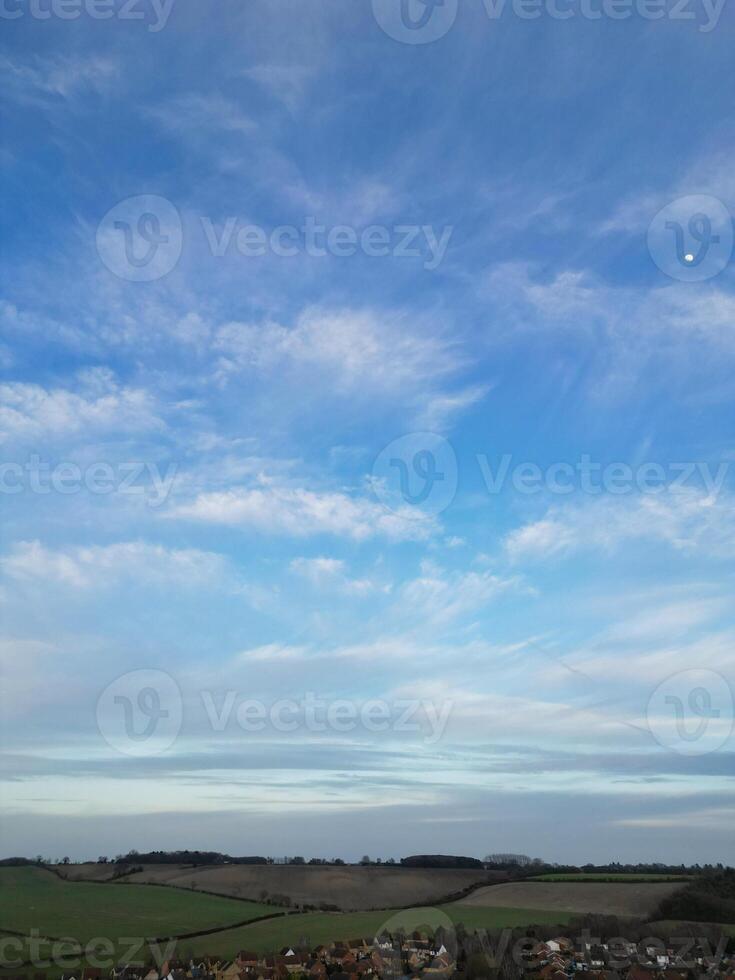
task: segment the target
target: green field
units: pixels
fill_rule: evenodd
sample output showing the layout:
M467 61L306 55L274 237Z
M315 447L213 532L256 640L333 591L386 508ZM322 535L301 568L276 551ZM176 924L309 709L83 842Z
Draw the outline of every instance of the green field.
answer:
M391 920L395 929L402 918L406 916L406 929L416 927L424 913L420 909L403 912L385 910L374 912L336 913L306 913L273 920L255 923L209 936L180 941L179 952L185 955L191 952L195 954L218 953L229 956L244 948L259 952L267 952L305 939L311 947L332 940L345 940L360 937L372 938ZM571 913L542 910L499 908L480 908L451 904L437 907L455 924L462 923L469 932L483 927L489 930L534 924L566 924L571 917ZM437 920L435 910L426 909L428 924Z
M488 930L531 925L566 925L576 913L559 910L549 910L516 908L464 906L459 902L442 907L455 924L462 923L469 931L483 928Z
M698 931L703 925L712 928L720 930L723 935L729 936L735 938L735 924L721 923L703 923L694 921L672 920L658 920L650 923L653 931L658 928L666 930L669 934L673 934L677 929L682 930L681 934L698 935ZM682 927L692 931L688 933L684 933Z
M370 939L390 921L392 929L396 929L405 915L406 932L424 924L424 910L405 911L383 910L374 912L293 914L179 941L176 947L176 954L185 958L210 954L229 958L244 948L265 953L274 951L286 945L306 943L311 947L334 940L346 940L364 936ZM486 909L449 905L439 909L454 925L462 923L469 932L482 928L490 930L534 924L566 924L571 917L569 913L540 910L493 908ZM74 967L79 960L78 948L42 943L40 948L43 959L67 956L69 967ZM113 960L134 958L147 962L153 957L148 946L131 951L131 947L115 938ZM30 959L30 950L25 941L20 952L16 941L12 940L3 961ZM436 910L426 910L426 926L435 923ZM99 949L96 955L105 959L105 950ZM126 935L121 929L115 937Z
M562 873L558 874L550 873L523 879L533 881L605 883L654 883L684 881L692 880L692 876L686 875L646 874L633 874L617 873L606 874L584 873Z
M231 925L279 911L271 906L171 888L123 884L100 884L64 881L52 873L35 867L0 868L0 930L30 934L31 930L48 937L72 937L83 944L94 937L108 937L112 939L122 936L161 937Z
M533 924L566 924L570 913L510 908L482 908L451 904L435 909L341 913L280 913L271 906L165 887L111 883L66 882L39 867L0 868L0 939L2 964L17 968L27 959L51 959L53 963L40 965L52 978L82 962L102 965L84 954L96 953L96 960L151 962L153 955L149 945L129 943L124 937L163 937L214 929L213 933L179 940L177 947L169 948L167 955L214 954L230 957L243 947L266 953L306 940L310 945L364 936L371 938L385 926L394 931L401 925L408 931L426 925L461 923L470 931L480 928L495 929ZM275 914L279 917L246 925L247 920ZM50 940L70 938L76 942L64 945ZM30 935L36 935L37 952L33 952ZM14 932L25 934L23 939L7 934ZM102 939L92 950L87 944Z

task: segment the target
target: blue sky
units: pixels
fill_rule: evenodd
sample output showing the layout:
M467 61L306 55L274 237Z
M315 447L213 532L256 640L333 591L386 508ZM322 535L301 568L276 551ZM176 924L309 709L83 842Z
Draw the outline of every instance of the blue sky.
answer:
M184 2L106 6L108 20L80 1L75 16L7 0L2 13L4 231L0 405L4 531L0 540L0 652L3 674L3 852L82 856L158 847L204 847L239 853L398 856L411 852L528 852L553 860L733 861L733 646L735 280L732 263L732 11L694 3L651 20L641 0L620 20L573 3L562 21L547 2L534 20L472 0L427 13L457 18L430 44L389 36L399 2ZM385 731L329 724L247 729L236 718L241 702L302 704L309 693L328 706L380 701L391 717ZM120 745L120 692L144 727L150 705L168 711L171 739ZM136 701L142 670L157 700ZM680 227L690 259L680 257L669 222ZM413 704L413 728L398 719Z

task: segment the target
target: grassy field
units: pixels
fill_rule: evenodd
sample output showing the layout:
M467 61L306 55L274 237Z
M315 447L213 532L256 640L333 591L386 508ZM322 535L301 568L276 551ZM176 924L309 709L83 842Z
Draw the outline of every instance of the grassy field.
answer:
M146 865L143 870L125 879L132 883L155 883L187 888L195 883L201 890L229 896L258 900L264 890L270 895L286 895L297 905L309 904L318 908L322 902L344 911L366 911L456 900L465 889L477 883L490 883L498 878L499 874L482 870L387 867L262 865L220 865L194 868L180 865ZM95 874L99 871L93 865L84 867L84 874Z
M101 936L113 939L122 936L160 937L217 927L224 927L276 911L272 906L201 894L192 891L121 884L99 884L63 881L48 871L33 867L0 869L0 929L30 934L31 929L47 937L72 937L81 942Z
M681 882L692 880L689 875L643 874L605 874L583 873L558 874L550 873L529 878L530 881L575 882L591 882L606 883L611 882L634 883Z
M279 912L271 906L209 895L177 888L64 880L41 868L0 868L0 966L10 964L10 973L28 959L52 959L52 964L38 964L52 978L82 963L101 966L97 960L150 962L156 953L143 939L216 929L213 933L180 940L163 955L215 954L229 957L243 947L266 953L306 940L311 946L325 941L373 936L384 928L395 931L400 925L408 930L437 924L462 923L468 930L537 924L566 924L570 915L563 911L498 907L486 908L453 903L434 908L401 911L389 910L336 913L294 913L244 925L246 920ZM49 940L70 938L76 942L64 945ZM32 930L41 939L29 940ZM138 943L124 938L140 936ZM92 949L86 944L101 939ZM24 938L6 933L24 933Z
M679 929L679 935L692 935L696 936L700 935L703 926L721 931L721 933L727 936L735 937L735 924L709 923L704 923L693 921L671 920L658 920L651 923L652 934L655 934L656 929L664 930L670 934L676 934Z
M475 907L457 903L442 907L455 924L462 923L468 931L483 928L487 930L530 925L566 925L572 917L572 913L561 910L496 907L490 908Z
M244 948L259 952L267 952L304 939L312 946L332 940L346 940L364 936L371 938L390 921L395 929L405 915L406 928L414 928L421 920L423 912L419 909L396 913L392 911L341 913L309 913L256 923L210 936L180 941L179 952L185 955L191 952L195 954L218 953L229 956ZM462 923L468 931L484 928L493 929L534 924L567 924L571 914L556 911L502 908L476 908L455 904L438 907L455 924ZM435 910L426 910L427 923L435 922Z
M557 912L562 911L579 914L592 913L645 918L656 911L662 900L682 887L683 882L649 882L637 883L580 881L533 881L525 880L480 888L462 900L462 905L489 908L498 907L524 909L544 909Z

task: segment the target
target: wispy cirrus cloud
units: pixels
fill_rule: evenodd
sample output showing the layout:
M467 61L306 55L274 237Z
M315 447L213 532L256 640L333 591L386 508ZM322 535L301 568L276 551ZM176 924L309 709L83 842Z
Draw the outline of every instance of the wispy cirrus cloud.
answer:
M220 372L224 375L255 370L271 371L289 367L324 371L340 389L346 390L365 385L374 390L397 391L446 378L458 370L465 360L456 341L445 338L438 331L416 329L405 315L369 310L334 310L312 307L301 312L292 328L275 322L255 323L231 323L218 328L213 348L221 353Z
M238 104L217 93L190 92L178 95L162 103L147 110L147 116L168 132L185 142L206 143L207 135L216 132L242 135L251 133L258 127L242 110Z
M164 431L165 423L157 413L156 401L150 393L143 389L119 385L111 375L102 374L92 386L84 383L73 388L47 388L39 384L24 382L9 382L0 384L0 441L35 439L42 437L73 435L83 433L93 438L103 432L139 432Z
M59 56L51 58L36 56L23 61L0 55L0 74L3 78L6 95L11 99L20 103L46 107L70 102L77 96L86 92L108 93L119 75L119 65L114 59L101 56Z
M0 569L5 577L17 584L34 585L54 585L83 590L117 586L127 580L162 586L198 587L220 583L229 567L226 559L215 553L194 549L173 549L141 541L115 543L111 545L75 546L65 549L47 547L37 540L16 543L5 555L0 556Z
M730 162L731 156L729 152L714 151L693 160L668 186L651 188L626 197L618 203L613 211L599 226L597 232L602 235L611 233L644 234L654 216L664 206L676 198L696 194L703 194L717 197L728 203L735 203L735 183Z
M408 505L403 510L391 511L363 496L351 495L341 491L315 490L292 486L264 484L260 486L235 488L225 491L199 494L193 501L174 506L165 517L291 536L298 538L326 534L361 541L376 537L398 540L424 540L436 529L436 523L432 518L419 515Z
M388 593L392 589L390 584L382 583L367 577L354 577L349 574L344 560L320 556L313 558L298 557L293 559L289 565L290 570L316 587L328 591L336 591L355 596L365 596L378 592Z
M735 355L735 334L731 328L735 314L735 295L723 284L692 290L690 283L674 283L652 289L607 281L588 269L564 269L545 276L530 263L503 263L490 270L480 290L497 315L498 326L492 343L511 347L536 342L556 349L555 366L575 364L581 344L585 352L584 383L587 396L598 402L624 396L646 394L674 381L685 390L702 390L699 381L706 376L712 397L729 400L732 396L731 373L727 369ZM692 349L696 344L697 357L693 362Z
M486 384L464 385L458 380L471 361L460 339L451 339L436 324L398 312L382 312L376 309L338 309L309 307L300 312L290 327L274 321L229 323L217 328L213 338L213 350L218 354L214 375L220 385L237 385L249 377L281 383L306 385L303 396L309 404L348 399L350 413L374 412L376 398L382 407L403 406L412 414L412 426L443 430L454 425L463 412L482 401L491 386ZM320 378L320 386L313 385L315 376Z
M517 576L502 576L490 571L444 570L428 559L422 562L420 575L405 582L399 590L394 611L400 617L413 619L424 627L435 628L461 619L465 628L471 625L471 616L481 616L491 604L507 593L519 593L532 594L533 590Z
M315 67L308 65L265 63L243 69L242 76L250 79L267 91L272 97L281 102L289 109L293 111L300 105L305 97L308 84L315 75Z
M692 490L653 495L642 495L608 498L551 507L544 517L509 532L505 539L505 549L513 561L559 558L591 550L614 551L627 544L656 542L676 551L687 553L701 552L710 557L727 557L732 555L735 544L735 504L728 494L713 495Z

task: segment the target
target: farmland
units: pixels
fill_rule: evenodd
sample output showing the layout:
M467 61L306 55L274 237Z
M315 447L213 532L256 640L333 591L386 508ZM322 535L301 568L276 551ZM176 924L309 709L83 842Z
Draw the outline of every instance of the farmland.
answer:
M209 936L180 942L180 951L185 955L190 949L196 956L215 950L229 956L243 947L263 953L307 937L309 946L340 939L345 940L359 936L371 937L389 922L393 928L402 923L403 914L385 910L379 912L335 913L309 913L261 922ZM470 931L480 928L494 929L535 924L565 925L571 917L568 913L544 910L501 908L473 908L451 903L438 908L454 925L461 923ZM413 928L422 919L422 909L408 911L405 922ZM427 910L427 922L433 911L435 917L437 910Z
M63 880L49 871L36 867L0 869L0 931L25 935L11 938L13 958L30 959L29 935L39 936L41 956L48 956L57 938L74 939L66 954L77 952L82 946L101 937L109 944L108 954L116 958L130 956L130 945L123 937L157 938L193 933L199 934L178 941L180 954L212 952L228 956L245 946L265 953L307 937L310 943L374 934L384 927L394 929L403 923L430 922L432 915L445 925L463 923L466 929L565 923L570 915L563 911L526 908L469 906L457 903L399 912L391 908L374 911L287 913L272 906L210 895L188 889L150 886L128 883ZM151 954L146 947L134 954L146 958ZM266 920L246 922L264 915L272 916ZM445 883L446 874L433 872Z
M32 929L47 937L72 937L81 943L97 936L114 937L123 935L132 936L161 937L238 923L277 911L269 906L179 890L120 884L99 884L63 881L50 872L36 867L0 869L0 930L29 934Z
M527 880L536 881L565 882L637 883L688 882L692 876L686 875L619 873L582 873L551 873L535 876Z
M482 870L467 870L390 867L260 865L221 865L196 868L179 865L146 865L142 871L126 877L125 881L132 883L154 883L189 889L193 886L202 891L238 898L261 900L265 897L287 896L292 905L328 905L343 911L361 911L425 904L437 904L456 897L474 885L491 882L500 875Z
M467 931L536 925L565 926L575 914L591 913L646 917L655 911L662 898L682 887L682 881L602 882L587 879L503 882L487 886L481 872L447 870L268 866L189 867L156 865L117 881L104 881L102 865L84 865L60 869L65 878L39 867L0 869L0 930L20 934L11 938L18 959L29 959L31 931L41 938L41 954L48 955L55 937L72 937L80 947L99 937L107 937L109 954L115 958L150 958L151 949L141 943L143 938L179 937L176 951L183 956L207 954L230 956L243 947L266 953L287 945L305 942L310 944L374 935L382 929L394 930L405 923L412 928L435 917L446 926L462 924ZM384 907L337 912L289 910L248 898L259 889L274 897L276 890L290 888L290 900L373 904L383 899ZM474 885L480 885L453 902L441 897ZM142 939L133 955L122 936ZM217 888L230 890L231 897L207 893ZM423 908L404 908L424 896ZM440 897L436 903L424 898L429 895Z
M682 886L682 882L650 883L534 881L506 883L478 889L463 900L463 905L475 907L506 907L548 910L582 914L591 913L646 917L656 909L660 902Z

